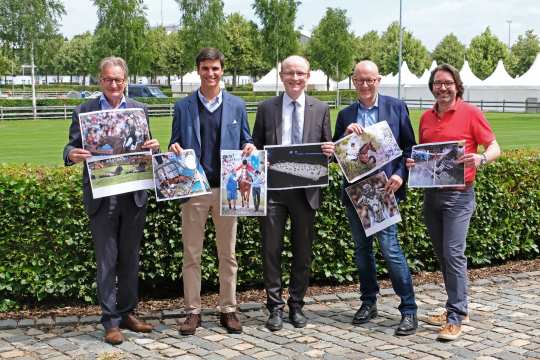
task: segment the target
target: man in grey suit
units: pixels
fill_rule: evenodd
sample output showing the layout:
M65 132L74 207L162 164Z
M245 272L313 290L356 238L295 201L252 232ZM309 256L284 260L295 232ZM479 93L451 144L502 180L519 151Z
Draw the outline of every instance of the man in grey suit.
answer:
M320 206L321 197L319 188L309 188L272 191L268 192L267 216L261 218L264 283L267 295L267 308L271 314L265 326L273 332L282 328L283 310L285 303L282 297L281 266L282 244L287 217L291 218L293 256L291 269L288 304L290 321L296 327L305 327L308 321L302 311L304 297L308 287L312 244L314 236L314 222L316 209ZM306 95L304 91L310 76L309 62L303 57L294 55L287 58L282 62L280 76L285 88L285 94L267 100L260 104L257 111L253 134L254 145L258 148L268 145L323 142L322 151L328 156L332 155L334 148L331 138L330 120L328 105Z
M105 341L112 344L120 344L125 340L119 328L124 328L137 332L151 332L152 326L136 318L133 313L138 301L138 285L139 253L146 213L147 195L145 191L139 191L97 199L93 199L87 167L83 165L83 202L88 215L97 263L97 293L102 312L101 322L106 330ZM116 57L103 58L100 64L100 83L103 95L99 98L93 99L77 107L73 113L69 134L69 141L64 149L63 156L65 165L70 166L92 157L90 151L83 149L79 121L79 114L94 111L123 108L143 108L148 119L147 107L143 104L124 97L127 75L127 65L123 59ZM160 145L156 139L147 139L142 146L145 149L157 150Z

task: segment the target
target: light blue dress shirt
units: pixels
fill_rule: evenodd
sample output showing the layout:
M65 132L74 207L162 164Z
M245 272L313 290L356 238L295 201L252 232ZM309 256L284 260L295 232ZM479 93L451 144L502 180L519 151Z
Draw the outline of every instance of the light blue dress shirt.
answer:
M374 105L368 108L367 108L358 100L358 109L356 122L364 128L376 124L378 121L378 94L377 94Z
M102 94L99 99L101 110L110 110L115 109L108 101L104 95ZM127 102L125 96L123 96L120 103L118 107L120 109L126 109L127 107Z

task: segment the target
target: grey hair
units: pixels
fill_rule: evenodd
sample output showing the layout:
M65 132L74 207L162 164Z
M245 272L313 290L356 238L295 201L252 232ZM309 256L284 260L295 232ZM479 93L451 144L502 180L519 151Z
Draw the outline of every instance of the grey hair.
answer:
M120 57L111 56L109 57L103 58L100 62L99 66L100 76L102 75L105 69L106 68L112 66L116 66L120 67L123 71L124 75L124 79L128 79L128 69L127 64L124 59Z

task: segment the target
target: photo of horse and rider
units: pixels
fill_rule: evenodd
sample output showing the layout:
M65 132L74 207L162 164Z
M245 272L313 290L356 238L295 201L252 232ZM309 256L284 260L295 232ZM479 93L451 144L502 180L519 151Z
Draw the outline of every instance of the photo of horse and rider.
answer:
M410 169L408 185L410 187L422 188L439 187L449 187L465 185L465 172L464 163L458 160L464 155L465 144L465 140L456 141L432 143L413 146L411 155L413 160L415 160L415 166Z
M346 191L360 219L365 232L366 236L370 236L384 229L389 226L401 221L401 216L398 207L396 199L394 194L384 190L387 180L387 175L382 171L365 179L346 188Z
M397 157L401 156L402 152L397 143L387 122L382 121L363 129L363 133L359 136L353 133L341 139L335 143L335 156L344 175L349 183L354 182L372 173Z
M93 198L97 198L153 188L151 155L147 152L138 152L140 153L123 154L104 157L92 157L87 162L88 172L89 172Z
M178 155L173 152L162 153L153 155L153 165L154 181L157 201L163 201L190 197L207 194L211 192L210 186L203 169L196 157L194 150L188 149Z
M254 151L250 156L243 156L241 150L221 150L221 179L220 190L221 204L220 215L225 216L266 216L267 187L266 151Z
M107 110L84 113L79 115L80 126L82 137L83 148L89 151L95 156L107 156L135 152L141 152L143 143L149 139L149 129L144 110L139 108Z

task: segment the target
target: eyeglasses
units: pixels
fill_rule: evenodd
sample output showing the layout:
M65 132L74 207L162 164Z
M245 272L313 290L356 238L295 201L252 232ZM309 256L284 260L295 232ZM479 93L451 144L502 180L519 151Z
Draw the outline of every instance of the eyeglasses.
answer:
M447 88L448 88L454 85L456 83L453 81L434 81L433 84L434 87L439 88L443 86L443 85Z
M369 86L370 86L374 85L377 81L379 79L363 79L353 78L352 81L359 85L365 84Z
M114 81L117 85L123 85L125 81L125 79L115 78L101 78L101 82L102 81L111 86Z
M280 73L284 76L289 77L294 77L296 74L296 77L300 78L304 78L308 75L307 74L306 72L296 72L293 71L289 72L284 72Z

